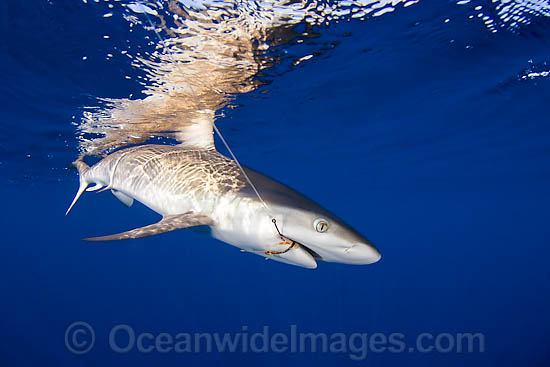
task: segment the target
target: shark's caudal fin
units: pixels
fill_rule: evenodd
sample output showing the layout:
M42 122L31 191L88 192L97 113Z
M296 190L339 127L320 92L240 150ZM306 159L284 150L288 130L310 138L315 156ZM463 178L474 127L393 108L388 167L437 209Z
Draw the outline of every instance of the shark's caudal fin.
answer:
M155 235L179 229L204 225L212 225L213 223L212 219L206 216L195 214L191 212L179 215L168 215L163 217L159 222L132 230L112 235L98 237L86 238L83 240L90 241L106 241L132 239Z
M73 200L71 204L65 214L66 215L68 214L74 205L82 194L86 189L89 184L90 183L85 180L84 175L89 168L90 168L82 159L82 157L81 157L72 163L77 169L79 174L79 188L76 195Z

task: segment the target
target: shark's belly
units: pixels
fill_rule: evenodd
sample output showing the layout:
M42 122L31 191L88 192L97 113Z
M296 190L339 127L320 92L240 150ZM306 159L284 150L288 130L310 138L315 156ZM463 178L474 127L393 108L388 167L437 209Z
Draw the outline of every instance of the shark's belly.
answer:
M136 189L135 187L126 187L122 185L117 189L140 202L154 211L164 216L169 215L176 215L191 212L207 215L211 212L214 202L213 198L207 197L204 195L198 196L191 193L174 193L159 186L152 183Z

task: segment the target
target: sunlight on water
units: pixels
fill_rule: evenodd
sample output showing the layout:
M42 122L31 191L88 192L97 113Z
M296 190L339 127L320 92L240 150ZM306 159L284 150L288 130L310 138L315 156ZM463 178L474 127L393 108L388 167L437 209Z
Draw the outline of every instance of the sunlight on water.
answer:
M394 11L397 5L410 6L416 1L382 0L378 1L364 0L357 2L344 1L336 3L271 1L260 2L234 1L195 1L184 0L143 4L131 3L125 5L124 18L131 28L143 27L150 32L150 44L155 48L154 52L133 54L128 50L123 51L133 59L133 66L146 72L143 92L147 97L140 99L100 99L101 107L91 107L86 111L81 126L80 146L82 153L100 155L124 145L142 142L154 135L172 137L182 141L192 139L190 128L197 121L214 121L216 111L227 104L236 95L254 90L260 84L254 78L260 70L270 67L274 64L274 58L268 54L268 49L288 43L297 37L307 38L313 27L326 26L332 22L355 18L364 19L368 14L375 17ZM306 31L299 34L292 28L299 23L306 23ZM314 54L307 54L295 61L296 65L312 58ZM112 12L103 16L112 17Z
M550 16L550 3L546 0L492 0L491 5L482 5L481 2L468 0L458 0L457 5L467 5L472 6L472 14L468 17L472 18L478 18L482 20L489 30L496 33L499 28L516 29L521 25L525 25L530 24L533 18L537 16Z
M355 19L364 20L390 13L417 3L419 1L381 0L341 1L337 2L309 1L265 1L261 2L180 0L175 1L122 4L122 16L113 17L113 12L105 13L103 17L127 22L130 33L139 26L149 33L148 44L154 51L137 52L131 47L120 52L131 58L133 67L145 72L145 77L140 80L145 98L99 99L99 106L86 107L80 127L80 149L83 154L102 155L122 146L143 142L154 136L165 136L182 141L193 140L192 126L199 121L214 121L218 110L228 104L235 96L256 89L260 83L255 77L261 70L272 67L277 61L271 50L275 47L287 44L296 39L306 39L332 23ZM550 14L549 2L530 0L520 1L502 0L483 5L467 0L460 0L457 5L472 8L469 17L483 22L491 32L496 33L498 29L515 29L520 24L528 24L534 16ZM314 58L310 52L294 61L294 66ZM302 24L305 30L295 30L297 24Z
M539 64L535 64L532 60L529 61L530 65L519 77L520 80L534 80L534 79L550 77L550 71L549 67L545 61Z

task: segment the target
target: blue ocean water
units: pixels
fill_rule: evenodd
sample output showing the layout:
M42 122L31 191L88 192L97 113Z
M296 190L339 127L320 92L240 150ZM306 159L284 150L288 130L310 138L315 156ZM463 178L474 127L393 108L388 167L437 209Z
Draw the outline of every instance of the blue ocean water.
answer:
M7 1L0 3L1 130L0 155L3 236L0 260L0 360L2 365L237 365L462 365L549 365L549 288L550 128L547 109L550 104L550 23L545 15L532 15L528 24L499 23L495 2L422 1L378 17L344 20L315 28L316 36L273 46L278 61L255 76L263 85L247 93L237 94L230 107L221 108L216 122L241 162L313 198L367 236L383 254L377 264L356 266L321 262L314 271L262 259L190 230L181 230L154 237L111 243L85 243L83 237L113 233L155 222L159 216L138 203L128 210L109 194L85 193L68 217L63 216L78 187L77 173L68 166L79 155L79 126L88 106L102 105L96 98L141 98L146 73L123 54L106 55L128 44L141 50L154 50L154 34L138 25L129 34L120 3L110 9L105 1ZM327 335L329 342L341 333L346 341L344 348L328 350L262 348L263 335L245 351L241 345L233 352L207 349L204 339L197 351L176 351L168 340L186 333L249 335L265 331L270 339L278 332L291 339L292 331ZM114 340L121 347L130 342L124 332L130 327L149 349L134 347L126 353L115 350L109 337L116 325L126 325ZM90 342L90 334L68 335L69 327L80 320L94 329L94 347L80 355L70 349ZM480 334L472 351L457 351L458 333ZM388 342L373 345L373 334L383 339L402 334L403 350ZM478 5L495 21L484 23ZM427 335L421 345L433 350L419 350L418 336ZM308 53L315 57L295 62Z

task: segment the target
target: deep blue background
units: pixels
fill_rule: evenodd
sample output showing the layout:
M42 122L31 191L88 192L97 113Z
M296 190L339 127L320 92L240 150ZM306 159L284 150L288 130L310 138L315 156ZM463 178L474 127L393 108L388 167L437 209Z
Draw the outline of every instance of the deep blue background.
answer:
M104 4L26 2L10 1L1 3L0 79L2 236L0 262L0 363L4 365L203 365L207 364L272 365L466 365L548 365L549 295L550 128L549 124L550 78L520 80L528 68L543 68L550 59L550 24L542 19L515 32L503 30L493 35L465 9L448 2L419 4L379 18L334 25L321 31L322 37L305 46L288 48L299 57L323 44L338 41L338 46L293 69L274 71L271 83L259 91L237 98L238 109L228 109L218 124L242 162L307 194L361 231L378 246L384 258L370 267L322 263L313 271L265 260L191 231L177 231L156 237L118 243L92 244L80 241L84 237L112 233L154 222L157 216L139 204L128 210L109 194L86 193L67 218L63 215L77 188L76 172L65 169L77 153L74 121L78 121L83 106L95 103L93 97L122 97L139 91L138 85L122 76L140 74L123 58L103 59L114 43L126 40L126 25L102 18ZM131 324L137 332L239 332L244 324L254 333L267 324L273 332L286 332L293 323L303 332L402 332L412 341L421 332L482 332L486 339L486 352L469 354L371 353L364 362L352 362L346 354L303 353L299 354L116 354L108 349L107 336L114 324ZM96 347L84 357L67 352L63 339L66 326L81 319L96 328ZM112 35L107 44L101 35Z

